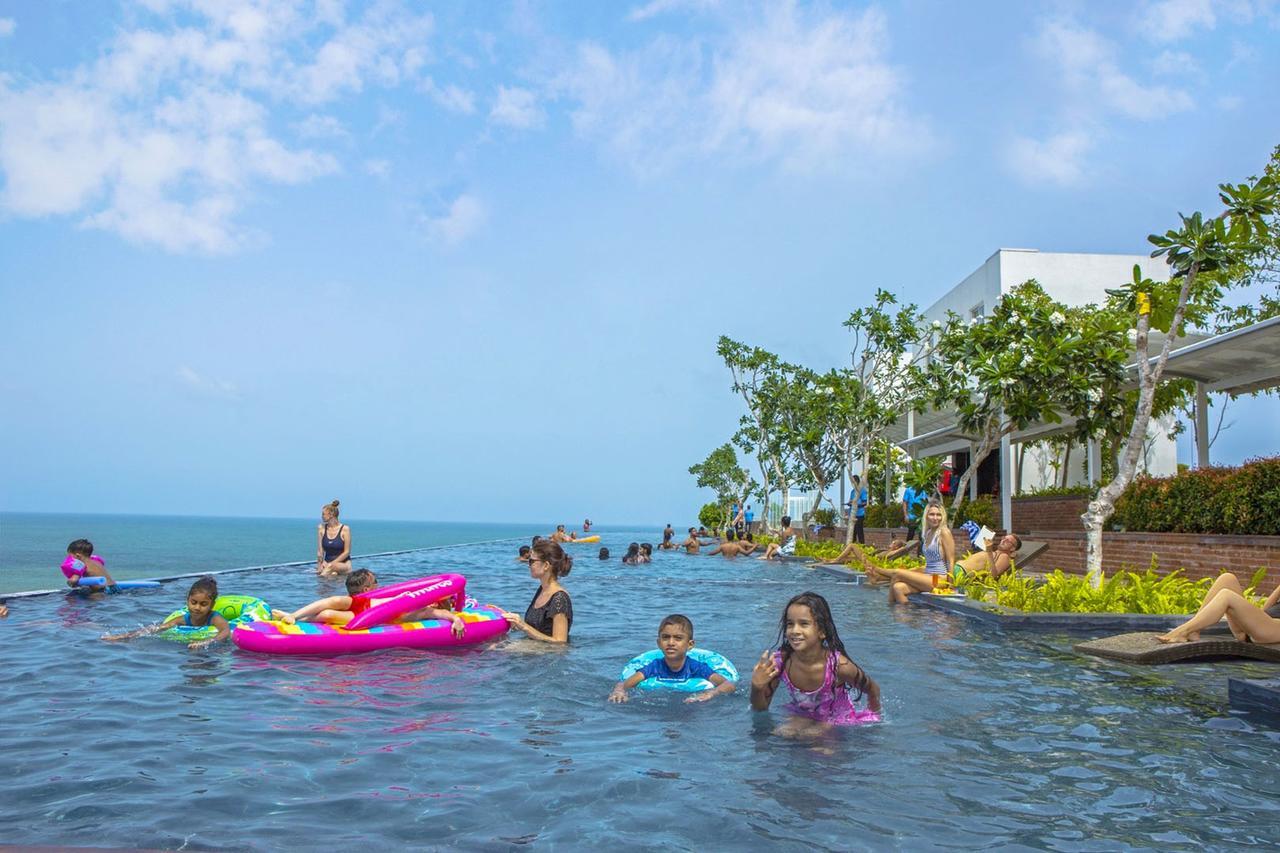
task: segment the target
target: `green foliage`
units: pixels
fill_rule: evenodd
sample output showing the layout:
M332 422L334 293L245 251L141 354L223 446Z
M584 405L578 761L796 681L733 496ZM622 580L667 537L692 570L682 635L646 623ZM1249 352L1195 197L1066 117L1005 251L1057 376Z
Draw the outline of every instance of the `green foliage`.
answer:
M1027 612L1084 613L1192 614L1200 607L1211 582L1208 578L1192 582L1176 571L1161 577L1153 568L1144 572L1120 571L1106 577L1098 587L1091 585L1089 576L1069 574L1056 570L1039 582L1014 570L994 581L985 573L966 578L965 591L970 598L992 602Z
M998 516L998 509L991 496L980 496L974 500L964 500L953 510L948 509L948 523L953 527L958 527L971 520L980 525L984 525L994 530L999 529Z
M888 504L873 504L868 507L864 523L865 527L886 528L895 528L905 526L905 518L900 501Z
M936 494L942 471L942 457L929 457L913 460L905 473L904 478L907 485L919 491L923 491L930 494Z
M723 505L713 502L703 505L698 514L698 518L699 524L709 529L714 530L720 528L723 524L728 511Z
M1117 500L1113 522L1130 531L1256 535L1280 535L1280 456L1251 460L1236 468L1216 467L1189 470L1170 477L1137 477Z
M834 509L829 508L819 508L810 515L813 523L823 526L831 527L835 525L836 521Z
M1019 495L1026 497L1042 497L1059 496L1063 497L1074 496L1093 497L1097 491L1096 487L1086 484L1077 484L1079 485L1042 487L1024 491Z
M712 451L704 461L689 467L688 471L697 478L697 485L702 488L710 488L716 492L718 502L724 513L715 521L714 526L721 527L728 523L729 508L733 503L745 502L745 498L759 487L747 471L739 466L736 454L731 444L727 443Z
M863 473L863 484L868 490L869 503L872 505L885 503L885 465L887 460L891 463L889 493L896 496L903 483L902 475L908 463L908 455L897 446L884 441L874 441L868 454L869 462ZM889 504L897 502L891 498Z

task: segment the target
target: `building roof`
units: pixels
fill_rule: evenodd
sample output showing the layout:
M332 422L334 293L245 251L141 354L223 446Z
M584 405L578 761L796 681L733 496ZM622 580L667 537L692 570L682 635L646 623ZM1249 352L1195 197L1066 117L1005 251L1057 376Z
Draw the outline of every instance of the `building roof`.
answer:
M1238 395L1280 386L1280 316L1247 327L1213 336L1188 335L1181 339L1170 354L1163 377L1192 379L1205 384L1207 391ZM884 432L884 437L907 450L914 457L931 456L967 449L975 438L959 428L954 410L929 410L914 415L912 435L908 437L908 417L904 415ZM1013 443L1031 440L1071 431L1075 419L1067 417L1060 423L1038 423L1011 435ZM1137 388L1137 362L1129 366L1131 388ZM1152 333L1151 348L1156 350L1163 345L1163 336ZM1154 366L1159 356L1152 356L1148 362Z

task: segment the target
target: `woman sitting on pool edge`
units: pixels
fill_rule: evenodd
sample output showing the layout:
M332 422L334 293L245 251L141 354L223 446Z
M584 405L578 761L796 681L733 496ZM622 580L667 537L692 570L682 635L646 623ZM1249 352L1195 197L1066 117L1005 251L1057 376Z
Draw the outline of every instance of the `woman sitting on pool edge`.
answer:
M955 565L954 543L944 507L939 502L930 502L925 511L921 540L926 563L923 571L897 570L886 572L879 570L868 570L869 579L888 576L890 584L889 603L906 603L908 595L918 592L928 592L937 586L940 580L948 575L951 567Z
M1009 533L997 538L993 538L985 549L974 551L953 565L953 584L960 585L964 576L984 572L988 573L994 580L1013 568L1013 557L1022 546L1022 541L1017 535ZM873 584L885 583L890 581L895 572L868 565L867 572L869 582ZM905 574L911 570L897 570Z
M318 528L317 575L331 577L350 573L352 567L350 562L351 542L349 527L339 522L339 501L336 499L322 508L322 521Z
M559 583L560 578L568 576L572 567L572 560L558 543L543 539L534 544L529 561L530 575L539 581L539 586L523 617L515 613L503 611L503 615L511 626L522 631L534 640L562 644L568 642L573 616L570 594Z
M1156 638L1161 643L1193 642L1199 639L1202 630L1216 624L1225 616L1232 634L1237 641L1264 644L1280 643L1280 621L1265 612L1280 601L1280 583L1260 607L1245 598L1239 581L1234 574L1225 571L1216 579L1207 592L1202 606L1187 622Z
M781 520L782 528L779 532L779 542L771 543L767 546L764 554L757 559L767 560L794 556L799 531L791 527L791 516L783 516Z

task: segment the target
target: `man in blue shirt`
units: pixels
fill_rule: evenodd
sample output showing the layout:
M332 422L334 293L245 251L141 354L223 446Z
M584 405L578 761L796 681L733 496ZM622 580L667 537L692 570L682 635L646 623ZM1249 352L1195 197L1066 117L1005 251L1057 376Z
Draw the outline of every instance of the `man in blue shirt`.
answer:
M905 489L902 501L907 530L907 541L911 542L917 538L919 522L919 515L928 500L928 492L922 489L918 490L909 486ZM920 548L918 543L915 548L919 554Z
M864 530L865 516L869 498L867 489L861 486L860 476L855 474L852 478L853 493L846 507L853 509L854 523L854 536L853 541L859 544L865 544L865 535Z
M747 505L746 510L744 515L746 528L746 532L753 533L753 524L754 514L751 505Z
M658 635L658 647L664 656L649 663L623 681L617 683L607 699L611 702L628 702L628 691L648 679L656 679L661 682L681 682L693 679L704 679L713 684L714 688L695 693L686 702L706 701L720 694L728 694L734 691L736 684L717 673L706 663L688 658L688 652L694 648L692 621L680 614L672 614L664 619L660 625Z

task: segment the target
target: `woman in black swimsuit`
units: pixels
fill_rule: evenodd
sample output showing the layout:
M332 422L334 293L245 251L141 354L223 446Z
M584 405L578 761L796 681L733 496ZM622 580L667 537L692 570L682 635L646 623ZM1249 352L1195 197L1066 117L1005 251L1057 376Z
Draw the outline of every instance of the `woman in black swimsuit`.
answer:
M322 508L322 522L318 527L317 574L330 577L349 573L352 568L350 560L351 538L349 527L339 522L339 501L336 499Z
M569 594L559 583L559 579L568 575L572 566L572 560L558 543L543 539L533 544L529 560L530 574L540 585L523 617L518 614L504 611L503 615L512 626L526 633L531 639L562 644L567 642L573 618L572 604Z

